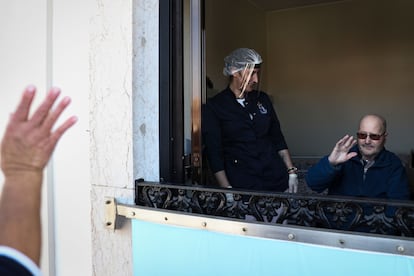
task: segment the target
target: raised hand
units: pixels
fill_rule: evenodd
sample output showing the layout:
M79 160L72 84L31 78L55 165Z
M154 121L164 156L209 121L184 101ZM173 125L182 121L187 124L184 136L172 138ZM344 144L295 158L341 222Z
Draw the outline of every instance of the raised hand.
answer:
M43 176L43 170L48 162L59 139L78 119L72 116L54 130L52 129L61 114L70 103L70 98L66 97L53 107L61 91L57 88L52 88L38 108L30 116L30 107L36 92L35 87L29 86L24 91L20 102L15 111L10 117L1 145L1 165L5 178L0 200L0 244L13 248L27 256L39 266L40 261L41 235L41 221L40 217L41 199L41 191Z
M356 141L353 136L345 135L344 137L337 142L334 148L328 158L329 161L331 165L335 166L345 162L358 154L355 152L350 152L349 154L349 150L356 144Z
M61 114L70 103L70 97L64 97L52 111L52 108L60 93L60 89L56 88L51 88L45 99L33 114L29 117L30 108L37 89L33 86L29 86L25 90L15 112L11 116L1 144L1 167L6 178L24 172L42 172L48 161L58 141L65 131L71 127L78 119L74 116L69 118L54 131L52 128Z

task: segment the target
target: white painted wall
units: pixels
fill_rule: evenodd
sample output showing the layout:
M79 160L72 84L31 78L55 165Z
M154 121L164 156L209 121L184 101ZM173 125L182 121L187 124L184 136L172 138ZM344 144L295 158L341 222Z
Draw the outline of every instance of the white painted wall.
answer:
M46 87L53 84L62 88L63 93L72 97L72 104L62 117L76 114L80 120L63 138L58 145L47 173L42 211L44 235L42 269L45 275L132 275L132 259L130 221L119 221L123 228L112 233L104 227L104 196L115 196L119 202L133 203L134 193L134 179L142 177L154 181L159 179L158 140L158 0L100 0L74 1L54 0L10 1L0 0L0 134L3 133L9 114L14 108L24 87L28 84L35 84L44 97Z
M20 0L15 1L0 1L0 8L0 108L0 134L2 137L10 114L16 106L20 98L20 94L26 85L33 84L38 87L38 93L34 104L38 104L45 94L45 88L49 85L50 77L47 68L48 59L47 54L48 45L47 12L47 2L43 0L32 1L28 2ZM52 255L49 251L49 237L53 237L53 232L49 232L49 225L53 227L53 217L48 215L47 200L48 196L52 194L54 183L45 179L43 193L42 215L43 235L42 268L46 276L49 275L49 264L53 265L53 262L49 262L49 256L53 255L53 246L51 249ZM0 174L0 187L3 182L3 175ZM50 244L54 244L53 239ZM62 142L67 138L65 137Z
M90 129L92 203L93 275L131 275L132 268L131 255L130 221L125 221L122 229L112 232L104 228L104 196L110 196L124 199L124 203L133 203L132 130L132 2L119 0L104 0L94 2L93 14L90 20L90 54L89 58L90 66Z
M90 86L89 77L90 73L89 60L90 51L89 42L89 20L94 1L74 0L70 1L60 0L52 0L50 14L52 25L52 42L51 49L52 53L51 72L53 83L61 87L63 93L71 96L73 101L69 112L78 116L79 120L75 126L60 143L53 160L55 218L54 220L56 247L56 275L92 275L91 218L91 209L90 192L91 188L90 171L90 141L89 110Z
M0 130L2 134L10 112L15 108L21 92L27 84L35 84L38 88L37 104L43 97L48 86L55 85L61 87L65 95L69 95L74 101L62 117L74 114L79 116L79 121L63 138L58 145L47 171L44 186L42 210L43 244L41 268L45 275L90 275L92 270L91 245L89 158L89 103L88 30L88 19L90 11L87 7L92 1L71 1L69 6L60 0L52 1L38 0L29 2L18 0L0 2L0 85ZM82 4L82 9L77 8Z
M106 196L115 197L118 202L133 204L134 195L134 179L143 178L148 181L155 181L159 180L158 97L158 0L138 0L134 1L114 0L104 0L95 2L93 15L91 19L90 56L90 83L91 95L90 104L91 148L92 219L93 275L132 275L131 225L129 220L119 220L118 225L123 227L113 232L104 228L104 204Z

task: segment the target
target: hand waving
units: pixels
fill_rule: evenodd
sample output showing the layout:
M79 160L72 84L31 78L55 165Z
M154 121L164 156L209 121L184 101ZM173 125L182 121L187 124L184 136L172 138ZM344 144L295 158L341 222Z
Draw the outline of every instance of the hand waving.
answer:
M30 118L28 113L37 89L33 86L29 86L25 90L16 110L11 116L1 144L1 167L6 177L25 172L42 172L48 161L58 141L63 134L68 129L78 120L73 116L69 118L55 130L51 130L61 114L70 103L70 97L64 97L52 111L52 108L60 93L60 89L56 88L51 89L44 100Z
M328 159L331 165L335 166L339 164L343 163L347 161L353 157L357 155L357 153L355 152L350 152L349 154L349 150L356 144L356 140L352 136L346 135L344 137L337 142L333 150L329 156Z

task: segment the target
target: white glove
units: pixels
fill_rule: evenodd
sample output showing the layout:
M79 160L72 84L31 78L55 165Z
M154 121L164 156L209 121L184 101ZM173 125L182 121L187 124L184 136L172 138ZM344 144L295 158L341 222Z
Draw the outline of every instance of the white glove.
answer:
M234 198L232 193L225 193L226 199L227 204L232 204L234 202ZM227 188L230 189L233 187L229 185Z
M289 182L288 180L289 188L289 193L297 193L298 187L298 177L296 173L293 173L289 174Z
M232 193L226 193L225 196L226 196L226 200L227 204L232 204L234 202L234 198Z

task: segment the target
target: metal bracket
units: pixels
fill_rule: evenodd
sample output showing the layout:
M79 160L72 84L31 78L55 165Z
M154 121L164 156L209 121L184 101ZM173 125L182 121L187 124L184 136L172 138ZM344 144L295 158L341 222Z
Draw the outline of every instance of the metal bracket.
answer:
M107 229L115 231L116 229L116 221L118 216L122 216L131 219L136 218L138 208L140 207L133 205L119 204L117 203L115 198L113 197L105 197L105 226Z
M116 219L117 215L117 206L115 198L111 197L105 197L105 227L110 230L115 230Z

